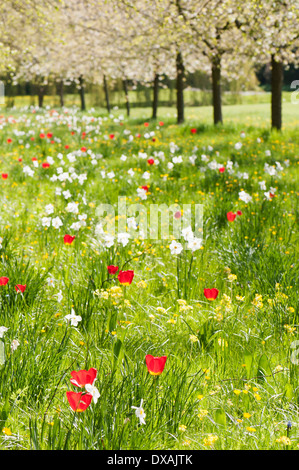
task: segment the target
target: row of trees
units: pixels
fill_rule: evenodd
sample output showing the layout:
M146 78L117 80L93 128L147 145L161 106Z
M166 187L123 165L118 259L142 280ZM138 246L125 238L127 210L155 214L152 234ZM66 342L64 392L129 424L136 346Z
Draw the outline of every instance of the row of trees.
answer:
M282 100L283 70L286 65L299 63L299 2L294 0L246 0L145 0L8 0L0 5L0 72L9 72L14 82L31 81L37 86L40 106L42 106L47 83L55 81L63 104L64 85L73 82L77 84L81 99L81 108L85 109L84 83L102 84L105 91L107 108L110 112L108 82L121 78L125 90L127 113L131 113L128 95L128 80L153 85L153 118L157 117L159 97L159 86L162 75L176 80L177 122L184 123L184 89L186 73L192 73L198 70L207 72L211 75L214 119L215 124L223 122L221 87L222 79L236 78L247 72L244 62L259 66L271 62L272 108L272 127L282 129Z

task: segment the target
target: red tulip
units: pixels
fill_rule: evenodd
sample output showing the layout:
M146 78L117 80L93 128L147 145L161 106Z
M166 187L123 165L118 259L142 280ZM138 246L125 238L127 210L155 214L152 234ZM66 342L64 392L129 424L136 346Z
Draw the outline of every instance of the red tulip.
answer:
M82 392L75 392L69 391L65 393L67 394L66 395L69 403L72 409L77 412L82 412L86 410L90 404L92 399L92 395L87 393L88 394L82 394Z
M147 162L149 165L153 165L155 162L153 158L151 158L147 160Z
M205 297L209 300L215 300L217 297L219 292L218 289L214 288L210 289L204 289L204 293Z
M118 266L111 265L107 267L109 274L113 274L112 275L116 274L116 273L118 270L119 269Z
M148 121L147 123L146 121L144 124L145 127L148 127L149 125Z
M164 122L160 121L159 124L159 126L163 126L164 124Z
M42 139L45 138L45 134L44 133L40 133L39 137Z
M69 149L69 145L65 145L65 149Z
M67 235L64 236L64 243L67 245L71 245L73 242L75 238L75 236L72 236L67 234Z
M86 152L87 150L87 148L86 147L82 147L81 150L81 152Z
M225 171L225 167L221 167L220 169L219 167L219 172L222 173Z
M241 216L242 215L242 211L238 210L237 213L238 216Z
M131 284L134 276L134 272L133 270L130 270L126 271L120 271L118 275L118 279L120 283L126 286Z
M12 139L10 138L8 138L7 141L7 143L12 143Z
M50 138L48 139L52 138L53 134L49 132L48 134L47 132L47 138Z
M16 292L20 292L23 293L26 289L26 285L17 285L15 286Z
M112 141L113 140L115 136L114 134L110 134L109 137Z
M164 369L167 358L167 356L157 357L155 357L151 355L146 355L146 363L148 370L151 375L161 375Z
M228 212L227 215L227 220L230 222L234 221L237 215L237 214L230 212Z
M92 385L94 382L96 378L97 374L97 370L94 368L90 368L88 371L84 370L76 371L72 371L71 373L71 377L70 382L74 385L81 388L85 387L86 383Z
M7 284L9 280L9 278L7 277L0 277L0 286L3 286Z
M45 163L42 163L42 167L45 168L49 168L50 166L51 165L47 162L43 162Z
M6 173L2 173L1 177L2 175L2 179L7 179L8 178L8 174Z
M142 186L142 190L143 188L146 192L147 191L149 190L148 186L144 185L146 186Z
M197 129L193 128L189 131L193 134L195 134L197 131Z

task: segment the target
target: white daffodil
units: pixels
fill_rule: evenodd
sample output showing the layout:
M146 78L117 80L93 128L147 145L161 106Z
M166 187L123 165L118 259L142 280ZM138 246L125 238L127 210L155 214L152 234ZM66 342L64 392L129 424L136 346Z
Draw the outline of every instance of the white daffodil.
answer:
M100 394L98 390L94 385L95 384L86 384L85 387L86 391L90 394L92 395L94 403L96 404L98 399L100 396Z
M5 333L8 329L7 327L3 326L1 326L0 329L0 338L4 338L3 337Z
M73 308L71 311L71 314L66 315L65 318L68 321L70 321L71 325L77 327L78 323L82 320L82 317L75 314L75 312Z
M146 415L142 406L143 404L143 399L142 399L139 407L132 406L131 408L136 410L135 411L136 417L139 418L140 422L140 424L146 424L145 421L145 419Z
M173 240L170 245L169 247L171 251L171 254L180 254L183 249L183 245L175 240Z

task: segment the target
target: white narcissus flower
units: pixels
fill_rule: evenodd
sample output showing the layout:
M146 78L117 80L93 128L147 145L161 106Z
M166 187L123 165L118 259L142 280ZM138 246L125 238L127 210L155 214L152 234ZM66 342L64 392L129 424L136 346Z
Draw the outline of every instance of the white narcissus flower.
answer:
M130 236L129 233L125 232L121 233L120 232L117 236L117 238L118 242L122 244L124 246L126 246L128 244Z
M141 426L143 424L147 424L145 423L145 419L146 415L142 406L143 404L143 399L142 399L139 407L132 406L131 408L136 410L135 411L136 417L139 418Z
M183 249L183 245L175 240L173 240L170 245L169 247L171 252L171 254L180 254Z
M67 212L77 214L79 211L78 206L79 205L74 202L71 202L67 204L66 209Z
M43 217L41 220L42 226L46 227L50 227L51 225L51 219L52 221L51 217Z
M76 315L74 309L72 309L71 312L71 314L66 315L65 318L68 321L70 321L71 325L76 327L78 324L82 319L82 317Z
M138 225L134 217L131 217L127 218L128 229L129 228L133 228L131 229L137 230L138 226Z
M47 214L48 215L52 214L54 211L54 206L51 204L49 204L45 206L45 210Z
M265 181L261 181L257 183L259 184L261 190L267 191L266 190L266 183Z
M54 218L52 220L52 226L57 229L63 225L63 224L60 218L58 217Z
M8 331L9 328L5 327L6 326L1 326L0 329L0 338L4 338L3 337L6 331Z
M90 394L92 395L95 404L96 404L98 399L100 396L100 394L98 390L94 385L94 383L92 384L86 384L85 387L86 391Z
M243 202L248 203L252 201L252 196L251 196L247 193L244 191L240 191L239 193L239 197Z
M192 252L196 251L201 248L202 244L202 240L199 238L193 237L188 240L188 250L189 248Z
M137 188L137 193L139 197L143 200L146 200L147 198L147 191L143 188Z
M186 241L190 241L188 240L193 239L194 235L192 229L192 227L190 226L185 228L184 228L181 233L183 237L185 240Z

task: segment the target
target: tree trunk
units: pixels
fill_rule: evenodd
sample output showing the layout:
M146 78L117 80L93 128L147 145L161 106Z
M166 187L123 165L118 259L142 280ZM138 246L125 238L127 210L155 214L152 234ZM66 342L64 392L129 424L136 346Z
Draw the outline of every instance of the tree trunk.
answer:
M272 55L271 60L272 71L271 78L271 116L272 128L279 130L281 130L282 124L282 97L283 75L283 66L282 62L276 61L274 55Z
M43 106L44 97L45 93L45 86L43 85L39 85L38 88L38 104L39 108L42 108Z
M63 107L64 107L64 85L63 80L61 80L58 85L58 91L60 102L60 106Z
M158 101L159 87L159 76L156 72L153 83L153 99L152 114L152 118L155 119L157 118Z
M212 92L213 112L214 124L223 123L222 113L222 109L221 86L221 58L217 55L212 62Z
M86 110L85 97L84 80L82 76L80 76L79 79L80 88L79 91L81 103L81 110L84 111Z
M126 103L127 115L128 117L130 114L130 105L128 93L127 81L125 78L123 81L123 86L125 94Z
M184 96L183 92L184 88L184 67L183 60L181 52L178 52L177 55L176 59L177 81L177 123L179 124L184 122Z
M103 77L104 92L105 92L106 105L108 113L110 113L111 110L110 105L109 95L108 86L105 74Z

